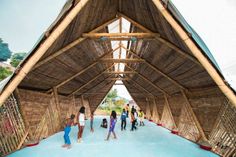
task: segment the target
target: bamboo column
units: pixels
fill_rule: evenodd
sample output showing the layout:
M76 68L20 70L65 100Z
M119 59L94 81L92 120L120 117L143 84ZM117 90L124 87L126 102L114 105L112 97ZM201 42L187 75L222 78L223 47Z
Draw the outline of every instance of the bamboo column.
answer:
M169 113L169 114L174 126L174 128L177 128L177 126L173 117L170 107L168 99L166 95L164 95L165 100L167 109Z
M61 116L60 106L58 96L57 88L53 88L53 93L54 101L56 108L56 113L53 113L57 115L56 117L58 117L58 121L59 119L58 124L57 130L60 130L62 122L61 124L62 121Z
M194 112L192 109L191 105L184 91L182 89L181 91L183 96L186 102L187 103L184 103L186 108L190 113L190 114L193 119L193 120L197 127L203 139L204 140L208 141L208 139L207 139L203 130Z

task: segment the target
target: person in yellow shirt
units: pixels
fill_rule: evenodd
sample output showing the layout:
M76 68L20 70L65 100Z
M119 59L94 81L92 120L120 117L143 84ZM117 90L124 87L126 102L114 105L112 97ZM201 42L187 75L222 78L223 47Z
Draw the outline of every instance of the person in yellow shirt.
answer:
M144 126L144 116L145 116L143 111L141 109L139 112L140 126Z

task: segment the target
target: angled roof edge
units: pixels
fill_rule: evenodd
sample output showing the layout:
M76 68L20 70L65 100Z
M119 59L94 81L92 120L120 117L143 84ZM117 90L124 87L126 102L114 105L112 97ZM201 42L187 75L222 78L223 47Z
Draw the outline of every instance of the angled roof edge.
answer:
M187 22L178 10L170 0L162 0L163 3L166 4L167 8L173 16L189 34L191 34L191 37L198 47L200 47L200 48L204 54L212 64L218 72L225 82L225 79L216 61L208 48L204 42L194 30ZM37 41L30 51L28 52L26 57L23 60L18 66L13 73L13 74L1 81L0 82L0 93L4 90L6 86L13 77L18 74L16 72L26 61L27 63L28 58L34 53L43 41L47 38L47 34L51 32L55 27L65 16L72 8L74 4L75 0L67 0L67 1L61 10L61 11L57 17L53 22L48 28L45 32L42 33L42 34ZM226 81L226 83L231 90L235 93L236 93L236 89L235 91Z
M167 7L168 10L174 18L190 36L190 37L195 43L202 51L204 56L207 58L217 71L224 81L229 88L235 93L236 93L236 89L235 89L228 83L223 74L217 62L214 57L205 43L197 33L188 23L179 11L171 1L172 0L162 0L162 1Z

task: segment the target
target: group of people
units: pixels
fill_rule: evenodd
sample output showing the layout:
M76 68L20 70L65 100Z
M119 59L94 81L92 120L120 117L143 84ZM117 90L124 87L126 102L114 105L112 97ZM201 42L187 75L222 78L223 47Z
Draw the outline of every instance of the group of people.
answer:
M144 112L141 110L139 110L139 112L133 107L135 106L132 106L131 111L131 113L129 108L129 104L127 104L125 108L124 108L122 113L121 114L121 130L126 130L126 119L129 118L129 111L130 113L130 119L132 125L131 126L131 131L136 130L137 130L138 121L139 121L139 125L142 126L144 126Z
M64 140L65 144L61 147L67 148L71 148L71 142L69 136L69 134L71 130L71 126L79 125L78 126L78 130L79 128L78 135L78 140L77 138L78 143L81 143L82 141L82 137L85 124L85 108L86 107L82 106L79 111L77 118L77 123L73 122L75 121L75 115L73 114L69 117L71 118L66 119L65 123L64 132ZM130 112L129 104L128 103L123 110L120 117L121 119L121 131L126 130L126 119L130 117L131 127L131 131L136 130L137 130L138 120L140 126L144 126L144 112L141 110L138 112L133 105ZM115 139L117 138L116 135L115 131L114 131L117 120L117 113L114 111L112 111L110 117L109 129L107 137L105 140L109 140L111 134L113 134L113 135ZM94 117L93 113L91 113L90 122L90 131L93 132L94 132L93 123ZM107 128L108 124L107 120L104 118L102 121L101 127L106 128Z

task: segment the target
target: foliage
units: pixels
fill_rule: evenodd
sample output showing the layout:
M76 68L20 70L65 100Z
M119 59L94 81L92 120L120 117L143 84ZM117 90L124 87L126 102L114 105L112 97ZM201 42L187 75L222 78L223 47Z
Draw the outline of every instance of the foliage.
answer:
M10 64L14 67L17 67L19 63L23 60L26 55L27 54L23 52L21 53L16 53L12 55Z
M117 89L113 89L115 90L112 90L108 93L107 98L109 98L113 99L117 97Z
M115 90L111 90L107 95L107 96L104 101L98 108L100 110L104 112L108 115L110 115L111 111L113 110L117 112L117 114L121 114L123 107L127 102L128 100L124 99L126 98L119 97L117 93L117 89L113 89Z
M12 72L7 68L1 67L0 68L0 81L4 79L10 75L11 75Z
M12 53L9 48L7 43L4 43L2 39L0 37L0 62L4 61L8 61L6 60L10 58Z

